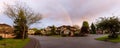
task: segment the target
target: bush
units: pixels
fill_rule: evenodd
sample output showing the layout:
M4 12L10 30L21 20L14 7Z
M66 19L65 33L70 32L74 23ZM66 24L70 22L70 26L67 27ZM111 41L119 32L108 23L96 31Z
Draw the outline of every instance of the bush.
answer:
M35 31L34 35L41 35L41 33L38 29L37 31Z
M4 39L2 38L4 37L0 36L0 40Z
M111 34L107 37L112 38L118 38L118 35L116 34Z

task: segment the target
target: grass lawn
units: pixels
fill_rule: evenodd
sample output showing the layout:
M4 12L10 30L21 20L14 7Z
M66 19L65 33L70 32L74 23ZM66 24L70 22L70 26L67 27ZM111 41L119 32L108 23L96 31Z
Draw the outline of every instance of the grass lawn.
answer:
M120 42L120 36L119 34L119 38L113 39L108 39L108 35L105 35L105 36L97 38L96 39L96 40L105 41L111 42L118 43Z
M25 39L24 41L21 39L2 39L4 40L0 40L0 48L23 48L30 40L31 39ZM5 45L5 43L6 43L6 44ZM5 46L6 46L7 47L5 47Z

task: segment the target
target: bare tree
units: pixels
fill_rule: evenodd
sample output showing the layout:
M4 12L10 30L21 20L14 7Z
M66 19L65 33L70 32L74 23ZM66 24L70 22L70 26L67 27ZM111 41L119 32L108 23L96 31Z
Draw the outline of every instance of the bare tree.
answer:
M39 13L35 13L32 9L31 11L31 8L24 4L20 3L17 2L15 5L11 5L5 4L6 5L5 12L4 12L7 16L13 20L14 24L15 31L16 35L16 37L24 39L27 38L27 33L29 26L40 21L42 18L40 14Z

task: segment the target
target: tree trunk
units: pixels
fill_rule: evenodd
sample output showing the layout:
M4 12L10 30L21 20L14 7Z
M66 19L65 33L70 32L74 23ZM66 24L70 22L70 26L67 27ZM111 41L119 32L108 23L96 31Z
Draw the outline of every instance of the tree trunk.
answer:
M25 37L25 27L23 25L23 34L22 38L24 41Z

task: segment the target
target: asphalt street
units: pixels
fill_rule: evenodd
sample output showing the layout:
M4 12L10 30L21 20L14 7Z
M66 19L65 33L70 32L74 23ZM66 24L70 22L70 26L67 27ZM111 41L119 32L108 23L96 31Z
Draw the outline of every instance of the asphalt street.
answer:
M41 36L30 36L33 37L39 40L41 48L120 48L120 43L117 43L107 42L95 40L95 38L102 36L104 35L90 35L86 37L55 37Z

